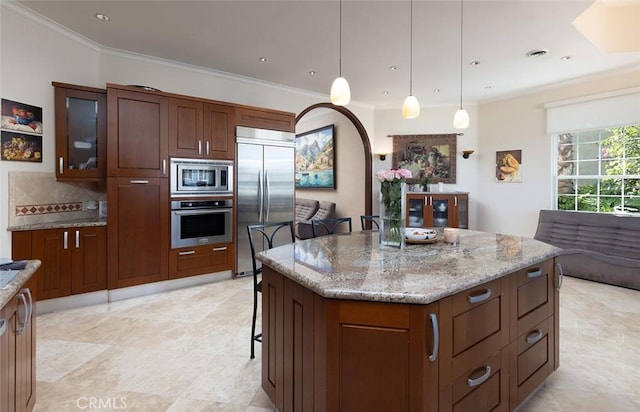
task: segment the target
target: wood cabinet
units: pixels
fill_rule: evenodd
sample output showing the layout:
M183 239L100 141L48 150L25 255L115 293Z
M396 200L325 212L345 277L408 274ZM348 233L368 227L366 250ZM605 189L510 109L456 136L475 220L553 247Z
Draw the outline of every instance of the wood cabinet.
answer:
M295 114L291 113L251 107L238 107L236 111L236 125L240 126L283 131L295 133Z
M169 117L168 121L169 133L169 155L173 157L222 159L235 159L234 132L233 127L235 111L235 107L188 99L169 98Z
M465 229L469 228L468 215L468 193L424 193L408 193L406 196L407 209L406 222L407 227L453 227Z
M12 247L19 257L16 259L39 259L42 263L33 278L38 280L34 288L37 292L38 299L49 299L106 289L106 268L107 262L106 229L104 226L90 227L39 230L12 233Z
M235 271L235 247L232 242L227 244L222 244L202 246L189 248L173 249L169 251L169 278L172 279L209 273L227 270Z
M139 91L131 87L107 85L108 122L107 171L109 177L141 177L145 178L168 177L168 98L160 94L144 91Z
M32 411L35 404L36 394L35 346L36 342L35 313L35 297L33 291L34 280L33 276L27 283L0 311L0 411Z
M109 222L107 233L108 241L108 289L126 287L168 279L169 221L168 179L156 178L110 178L107 183L107 195L109 202L107 218Z
M61 181L68 180L100 180L106 177L107 127L107 103L106 90L55 82L51 82L55 89L55 125L56 147L56 178Z

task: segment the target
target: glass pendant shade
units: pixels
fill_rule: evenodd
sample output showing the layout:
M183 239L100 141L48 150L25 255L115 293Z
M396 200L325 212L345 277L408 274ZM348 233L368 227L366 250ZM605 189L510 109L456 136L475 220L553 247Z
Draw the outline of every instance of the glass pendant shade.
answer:
M461 108L457 110L454 116L453 123L453 127L456 129L464 129L468 127L470 122L469 116L467 112L464 108L461 107Z
M330 95L330 99L333 104L339 106L345 106L350 102L351 96L349 85L346 79L342 77L337 77L334 81L331 88Z
M418 101L416 97L410 94L405 100L402 109L402 117L406 119L410 119L417 118L420 113L420 106Z

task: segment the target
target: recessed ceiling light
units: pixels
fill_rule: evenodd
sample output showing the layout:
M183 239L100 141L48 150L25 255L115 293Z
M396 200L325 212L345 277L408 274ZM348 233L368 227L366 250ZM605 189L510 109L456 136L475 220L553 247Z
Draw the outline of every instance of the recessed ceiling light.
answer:
M532 50L526 53L526 57L540 57L545 55L550 51L547 49L534 49L536 50Z
M572 56L568 55L564 55L566 56L563 56L559 59L563 61L571 60Z
M389 70L393 71L398 69L398 67L394 65L393 65L389 67Z
M264 63L267 62L268 62L268 58L266 57L261 57L260 56L259 61Z
M386 90L384 91L383 92L384 95L388 95L391 93L387 90Z
M486 90L489 90L494 88L495 87L491 85L487 85L483 88Z
M107 15L99 13L98 13L94 16L98 19L102 21L109 21L110 19Z
M476 66L480 64L480 61L476 60L472 61L469 64L472 66Z
M317 74L317 72L313 70L312 70L307 73L312 76L318 75Z
M440 93L441 89L437 88L435 88L434 90L433 88L433 93Z

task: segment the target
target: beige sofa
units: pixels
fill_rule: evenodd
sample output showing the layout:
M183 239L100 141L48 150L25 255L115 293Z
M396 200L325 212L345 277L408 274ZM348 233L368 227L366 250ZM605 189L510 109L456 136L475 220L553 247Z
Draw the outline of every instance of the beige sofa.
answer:
M311 220L326 219L335 217L336 204L334 202L313 200L314 199L296 198L295 207L295 234L298 239L307 239L312 237L312 225Z

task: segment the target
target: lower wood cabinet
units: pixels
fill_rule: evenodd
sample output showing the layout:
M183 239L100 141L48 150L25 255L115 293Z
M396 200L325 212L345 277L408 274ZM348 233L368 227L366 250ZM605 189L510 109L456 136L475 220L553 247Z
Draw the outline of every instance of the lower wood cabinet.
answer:
M32 411L35 404L36 392L35 364L36 360L35 347L36 343L35 312L35 297L34 293L35 277L30 280L0 311L0 411Z
M12 233L13 259L38 259L43 263L33 276L38 281L35 288L39 300L56 298L106 289L107 277L107 270L106 227L102 226L88 227L37 230Z
M172 249L169 253L169 278L173 279L227 270L234 272L235 260L235 248L232 242L227 244L221 244L195 247L191 248Z

